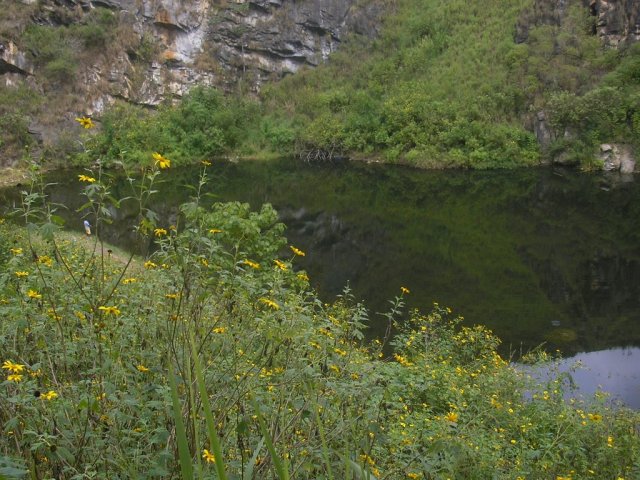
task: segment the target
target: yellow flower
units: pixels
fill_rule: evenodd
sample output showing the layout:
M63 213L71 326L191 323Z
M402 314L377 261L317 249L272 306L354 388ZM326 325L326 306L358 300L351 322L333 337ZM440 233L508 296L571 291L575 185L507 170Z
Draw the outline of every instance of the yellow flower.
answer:
M55 391L51 390L48 392L44 393L40 395L40 398L44 400L52 400L58 397L59 396Z
M38 257L38 263L43 264L49 267L51 267L53 264L53 259L50 257L46 255L43 255Z
M212 163L210 161L206 160L202 160L201 163L202 165L206 166L210 166Z
M170 168L170 165L171 161L159 153L156 152L152 154L155 161L155 164L161 169L165 169Z
M149 369L145 366L141 364L136 366L137 370L143 373L149 372Z
M394 353L394 357L397 362L404 366L411 366L414 364L413 363L407 360L406 357L403 356L396 353Z
M334 348L334 352L339 355L342 356L346 356L347 354L348 353L344 350L338 348Z
M405 294L409 294L410 292L411 291L407 288L403 286L400 287L402 293Z
M308 281L309 279L306 273L304 272L302 272L297 274L297 278L303 281Z
M8 370L13 373L20 373L24 370L25 366L20 364L14 363L10 360L6 360L2 365L2 369L4 369Z
M153 269L157 267L157 264L149 260L144 263L144 267L147 269Z
M18 383L18 382L22 381L22 379L23 375L17 374L10 374L9 376L8 374L7 380L10 381Z
M24 278L30 275L28 271L17 271L13 273L19 278Z
M209 233L212 234L222 233L222 230L214 228L213 228L209 230Z
M260 268L260 264L249 260L243 260L242 263L254 269L258 269Z
M290 246L290 248L295 255L300 256L305 256L305 252L304 252L293 246Z
M11 248L10 251L13 255L21 255L23 253L23 249L21 248Z
M133 277L131 277L123 280L123 284L127 285L128 284L137 282L137 279Z
M217 327L213 329L213 333L220 334L224 333L226 330L226 328L224 327Z
M283 271L287 271L288 268L287 268L286 264L279 260L275 259L274 262L279 269Z
M27 293L27 295L29 298L36 299L41 299L42 297L43 296L36 291L31 289L29 289Z
M607 444L609 447L613 447L614 441L614 440L612 436L608 436L607 439Z
M158 237L162 236L167 234L167 230L162 228L156 228L154 231L155 236Z
M458 413L451 411L445 415L445 419L450 422L457 423L459 417Z
M170 294L165 294L165 298L170 299L177 299L179 295L176 293L168 293Z
M280 307L275 301L265 298L261 298L258 300L271 308L275 310L279 310L281 308Z
M91 118L85 117L79 117L74 119L78 122L79 122L82 127L86 129L90 129L95 127L95 125L92 120Z
M85 175L81 174L79 175L78 176L78 180L82 182L92 183L96 182L96 179L92 177Z
M416 473L407 473L406 477L413 480L421 478L420 477L420 474Z
M203 450L202 458L208 463L215 463L215 456L210 452L206 449Z
M117 316L121 314L121 311L115 306L99 306L98 309L102 311L107 315L112 315Z
M602 415L598 414L593 414L589 413L588 416L589 420L593 421L594 422L598 422L602 420Z

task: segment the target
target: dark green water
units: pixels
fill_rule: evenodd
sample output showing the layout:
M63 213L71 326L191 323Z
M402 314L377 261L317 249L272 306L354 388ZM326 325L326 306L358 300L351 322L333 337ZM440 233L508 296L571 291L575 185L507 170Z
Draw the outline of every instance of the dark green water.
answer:
M409 287L408 306L428 311L434 302L450 307L470 324L488 324L503 340L503 352L519 352L544 343L549 350L560 349L565 355L621 347L640 346L640 179L580 173L549 168L486 172L456 171L418 171L401 167L355 164L311 166L290 160L276 162L216 163L210 169L211 177L207 189L219 201L242 200L256 207L265 202L273 203L286 224L289 241L308 253L300 262L323 298L329 300L339 294L348 282L356 297L364 299L371 313L373 335L385 328L377 312L386 311L390 300L400 292L400 286ZM155 208L167 224L175 222L176 206L188 199L186 184L196 184L197 168L162 173L170 179L161 185ZM81 230L80 216L73 211L83 202L74 171L51 176L59 185L51 187L51 200L68 206L68 225ZM133 244L126 208L115 216L117 220L104 239L131 249ZM15 190L0 191L0 202L7 206L15 196ZM115 196L128 195L124 183L114 186Z

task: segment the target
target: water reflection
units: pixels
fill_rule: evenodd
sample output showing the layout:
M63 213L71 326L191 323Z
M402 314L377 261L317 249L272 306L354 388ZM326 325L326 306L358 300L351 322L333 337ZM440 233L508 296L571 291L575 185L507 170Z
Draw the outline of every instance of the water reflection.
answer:
M488 324L503 340L503 353L515 355L544 343L549 350L560 349L565 355L625 346L640 346L640 182L617 175L589 175L545 168L502 172L427 172L392 166L353 164L312 166L284 159L280 162L215 163L210 169L210 181L205 192L212 200L249 202L255 208L266 202L273 204L288 227L286 236L308 254L299 261L324 299L331 300L349 283L356 298L364 299L372 315L371 336L379 336L386 326L375 313L386 311L402 285L411 289L407 307L428 311L434 301L450 306L470 323ZM176 222L179 204L187 200L190 192L183 186L196 183L197 169L173 169L162 176L170 180L161 185L153 206L166 226ZM51 200L64 206L59 212L71 228L82 230L82 220L76 210L84 202L74 171L50 177L60 184L49 189ZM132 204L125 202L120 210L114 212L114 224L100 233L105 240L136 251L145 251L150 245L139 244L131 228L137 214ZM0 204L9 205L18 197L15 190L0 191ZM111 186L115 198L130 195L126 181Z
M592 352L580 353L570 358L564 359L554 366L553 371L569 374L578 389L572 392L568 396L589 398L599 391L610 392L611 394L609 401L614 404L620 403L635 409L640 409L640 348L619 348ZM549 376L549 369L543 369L536 372L535 377L543 380Z

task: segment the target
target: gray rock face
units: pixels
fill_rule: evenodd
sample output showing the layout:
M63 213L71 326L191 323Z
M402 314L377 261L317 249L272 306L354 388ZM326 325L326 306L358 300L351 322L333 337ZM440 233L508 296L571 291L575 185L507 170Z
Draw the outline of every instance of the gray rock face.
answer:
M591 11L597 18L596 27L597 33L603 40L605 44L612 47L616 47L622 44L634 42L640 40L640 3L636 0L591 0L590 5Z
M134 103L152 106L182 96L193 85L213 85L229 90L236 87L239 81L255 92L266 82L297 71L303 66L315 66L324 62L350 32L373 36L377 34L378 17L382 14L382 2L374 1L362 6L358 0L238 0L232 2L219 0L65 0L42 0L38 23L56 26L61 16L60 9L66 9L79 23L93 9L100 7L111 9L117 14L121 25L125 24L140 38L152 39L160 55L148 64L142 65L131 57L131 52L122 51L108 57L99 57L80 73L79 88L84 89L88 104L86 113L99 113L118 97ZM21 70L25 63L4 60L4 53L0 65L0 73ZM32 67L25 72L33 73Z
M34 71L34 66L27 58L24 52L19 51L16 45L11 41L5 43L5 42L0 41L0 75L10 73L15 73L25 75L33 75Z
M595 33L600 37L606 46L613 47L638 41L640 40L640 3L636 0L580 0L584 7L589 8L590 14L595 17L596 29ZM531 25L559 25L563 22L567 9L572 2L568 0L535 0L529 15L516 26L516 42L521 43L527 40L528 30Z
M602 144L600 147L599 157L603 164L603 170L608 171L619 171L620 173L627 174L634 173L636 162L631 147L628 145L616 144Z
M98 7L112 11L116 27L109 23L109 35L117 31L118 36L102 48L94 46L90 53L83 52L82 38L73 38L73 76L63 80L46 78L46 61L38 58L38 52L21 49L21 38L0 38L0 83L7 88L26 84L35 91L52 98L48 115L32 117L30 132L41 146L57 143L56 128L60 128L60 118L74 118L81 115L98 116L119 99L132 103L152 107L179 99L195 85L215 86L227 91L236 90L240 82L245 90L257 93L265 83L295 72L304 66L313 67L327 60L350 32L375 37L386 0L203 0L20 0L15 3L24 5L25 12L15 30L17 36L31 22L50 28L66 28L75 25L92 25L100 15L92 17ZM75 102L66 101L71 96Z

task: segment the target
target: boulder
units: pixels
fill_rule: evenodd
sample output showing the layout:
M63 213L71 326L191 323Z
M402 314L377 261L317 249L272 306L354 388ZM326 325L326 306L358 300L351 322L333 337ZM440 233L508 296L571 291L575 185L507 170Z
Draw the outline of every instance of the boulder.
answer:
M631 148L629 145L619 144L601 144L598 158L603 162L603 171L619 171L620 173L627 174L634 173L636 162Z

